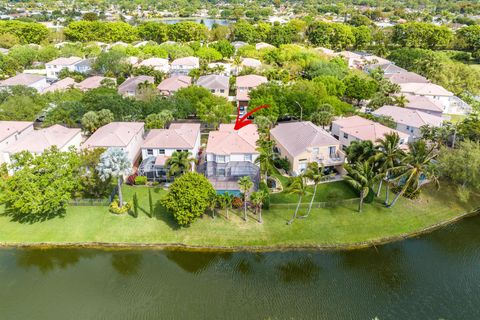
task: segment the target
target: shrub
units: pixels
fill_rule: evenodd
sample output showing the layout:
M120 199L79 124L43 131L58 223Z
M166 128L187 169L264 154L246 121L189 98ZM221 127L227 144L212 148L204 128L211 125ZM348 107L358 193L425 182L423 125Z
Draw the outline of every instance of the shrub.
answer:
M267 211L270 207L270 197L269 188L266 183L262 181L259 185L259 190L264 191L265 195L266 195L264 200L263 203L263 209L267 209Z
M131 204L127 202L121 207L119 207L119 203L118 198L115 198L111 203L109 207L109 211L112 213L117 214L124 214L128 212L129 212L132 207L132 205Z
M243 200L239 197L234 197L232 201L232 206L237 209L243 207Z
M137 185L146 185L147 181L147 177L145 176L136 176L134 180L134 184Z
M136 177L139 175L136 173L131 174L133 175L128 176L126 183L129 185L134 185L135 183Z
M413 188L409 187L403 195L403 197L410 199L416 199L419 197L420 193L420 189L416 190ZM402 187L398 186L396 186L391 189L393 193L397 194L402 191Z
M291 168L291 167L290 163L286 157L282 158L279 157L274 159L274 166L277 168L285 170L287 172L289 172Z
M154 181L153 183L152 181L152 186L157 186L161 183L158 181Z

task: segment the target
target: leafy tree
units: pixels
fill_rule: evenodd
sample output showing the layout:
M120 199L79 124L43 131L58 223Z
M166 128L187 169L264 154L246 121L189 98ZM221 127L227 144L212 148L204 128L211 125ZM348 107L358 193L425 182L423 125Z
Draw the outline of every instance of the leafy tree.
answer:
M0 120L35 121L41 112L47 105L45 99L37 93L35 89L19 86L3 92L4 96L0 98L1 103L0 106Z
M221 54L224 59L227 59L233 56L235 52L235 48L231 45L229 41L225 39L222 39L218 41L212 44L211 43L211 47L218 51Z
M218 61L222 59L222 54L214 48L212 47L201 47L195 52L196 56L205 61L210 62L214 61Z
M97 13L93 12L87 12L82 15L82 20L89 21L98 21L99 19L99 17Z
M93 149L82 149L79 155L80 162L79 167L79 172L78 174L80 182L79 194L84 197L89 198L100 198L108 196L111 190L111 178L106 179L104 180L100 179L99 173L96 168L100 161L100 157L106 150L103 148L97 148Z
M221 41L230 38L231 32L230 28L227 26L218 25L214 25L210 31L209 36L211 41ZM220 51L217 47L216 49Z
M244 41L250 43L254 43L258 37L258 33L254 26L248 22L244 20L240 20L233 24L232 25L232 30L233 40L238 41Z
M373 23L367 16L360 14L354 14L347 22L347 23L353 26L357 27L364 26L368 26L366 27L373 25Z
M222 209L226 210L226 218L229 219L229 209L233 208L232 207L233 196L229 193L227 192L216 196L218 197L217 198L217 200L218 206Z
M298 31L293 25L289 24L285 24L283 25L279 24L275 24L271 29L268 35L268 42L277 47L281 45L293 43L298 36Z
M174 120L173 113L169 110L162 110L160 113L148 115L145 119L145 127L148 129L164 129L167 123L168 123Z
M352 164L360 162L364 162L368 160L375 155L375 148L372 142L368 140L363 141L353 141L347 149L346 152L348 163Z
M176 179L171 185L167 194L161 201L161 202L170 213L172 213L175 220L180 226L187 226L194 222L199 217L204 214L208 207L211 200L215 195L215 191L208 179L202 175L194 172L189 172Z
M124 74L127 68L126 60L126 54L122 52L115 50L111 50L107 52L103 52L98 56L93 65L93 69L100 73L109 73L117 77L122 74Z
M204 25L193 22L187 21L168 25L168 33L169 39L175 41L180 42L199 41L206 40L208 35L208 28Z
M275 154L273 150L274 145L274 141L268 139L268 137L264 137L257 141L257 151L259 152L259 156L255 159L255 163L260 165L261 170L265 171L265 180L268 181L268 173L274 161Z
M141 38L145 40L150 40L154 41L158 43L162 43L168 40L168 27L165 23L151 22L147 22L142 24L137 27L138 33Z
M122 189L121 191L123 176L130 174L132 166L127 153L123 150L119 148L110 148L100 156L100 161L96 168L102 181L105 181L112 178L117 178L117 190L118 194L119 202L118 206L121 208L124 204L123 200Z
M361 26L359 27L353 28L353 32L355 40L354 45L356 49L363 49L369 45L372 42L373 38L372 33L370 28L366 26Z
M109 109L103 109L97 112L91 111L84 114L81 121L83 128L90 134L95 132L99 128L109 123L114 121L114 115Z
M363 204L364 200L372 190L374 182L378 179L375 173L373 165L370 161L365 161L363 162L357 162L354 166L347 164L344 167L347 172L347 174L344 179L349 184L354 188L359 191L360 195L360 200L358 210L359 214L362 212Z
M0 47L8 49L13 47L16 45L20 44L20 40L18 37L11 33L1 33L0 36Z
M259 218L258 221L259 223L263 223L262 214L262 209L264 201L267 196L264 191L260 190L260 191L253 192L250 197L250 200L255 209L255 213L258 214Z
M313 45L318 46L322 46L333 49L338 50L343 50L351 46L355 43L355 36L352 27L343 24L337 23L319 22L315 22L310 25L307 31L307 35L309 40Z
M453 39L453 33L447 26L436 26L430 23L418 22L410 22L402 24L394 25L392 37L393 42L402 47L404 47L438 49L447 47Z
M372 97L377 90L377 86L374 80L359 76L359 75L354 74L344 79L344 83L346 87L345 96L348 98L356 101L358 106L362 100L366 100Z
M318 126L322 126L324 128L330 125L333 120L334 117L333 108L331 105L327 104L323 104L319 106L318 110L312 113L310 117L311 121L316 125Z
M74 192L78 187L77 170L79 163L78 155L74 151L64 152L59 151L56 147L46 150L40 155L33 155L25 150L12 156L12 162L9 168L14 174L4 180L1 196L1 200L6 206L8 214L18 221L28 221L32 222L45 220L64 213L66 207Z
M215 96L211 95L213 96L208 100L209 104L200 103L197 107L197 113L199 117L202 121L212 125L216 129L222 123L226 123L230 122L230 116L233 112L233 108L232 104L222 97Z
M169 159L167 160L166 164L169 169L167 173L167 177L176 177L183 174L188 171L192 167L192 163L194 163L196 159L193 158L191 153L187 151L175 151Z
M49 32L47 27L39 23L27 22L16 20L10 20L8 21L0 21L0 34L13 34L19 39L21 44L28 44L33 43L38 44L47 38Z
M253 186L253 183L250 177L251 176L244 176L239 179L238 183L240 190L243 194L244 202L244 221L247 221L247 202L248 196L250 191Z
M63 101L58 104L55 108L51 109L46 112L45 119L43 123L44 126L50 126L54 124L62 124L68 127L75 127L79 125L84 114L87 112L84 105L78 101Z
M92 21L73 21L64 30L64 34L68 40L73 41L85 42L90 41L100 41L110 43L119 41L128 42L134 41L138 39L137 29L125 22L114 22Z
M291 219L287 222L288 225L292 224L297 217L297 214L303 197L306 195L307 191L307 186L305 181L305 177L301 176L296 176L292 181L290 185L288 186L287 191L289 194L293 194L298 196L299 198L294 214Z

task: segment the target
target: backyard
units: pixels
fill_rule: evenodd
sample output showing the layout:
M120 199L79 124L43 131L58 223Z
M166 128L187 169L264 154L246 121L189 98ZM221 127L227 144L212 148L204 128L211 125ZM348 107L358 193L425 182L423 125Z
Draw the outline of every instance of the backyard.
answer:
M279 209L263 210L264 224L258 223L256 216L249 212L248 222L242 220L242 211L231 210L227 221L225 212L219 211L215 219L209 214L205 215L188 228L179 228L159 204L159 199L167 192L160 188L153 188L124 186L125 199L132 202L135 194L138 201L137 208L129 215L116 216L108 212L108 207L92 206L69 206L64 217L32 224L23 224L11 221L9 217L0 216L0 244L59 244L100 243L143 244L179 244L204 247L266 246L275 247L290 246L345 245L374 240L411 233L452 218L478 207L480 203L480 198L471 199L468 203L462 203L457 200L455 191L445 184L439 192L434 187L426 188L419 199L414 201L402 199L391 209L386 209L382 203L383 198L376 199L374 203L365 205L363 213L357 213L357 201L329 209L314 208L309 218L296 220L292 225L286 225L287 220L292 216L294 205ZM332 183L319 187L317 201L325 200L327 192L337 192L346 198L356 196L340 183ZM286 195L280 194L271 197L277 203L296 199ZM300 215L305 214L306 204L301 209ZM149 189L151 193L151 207L149 199Z

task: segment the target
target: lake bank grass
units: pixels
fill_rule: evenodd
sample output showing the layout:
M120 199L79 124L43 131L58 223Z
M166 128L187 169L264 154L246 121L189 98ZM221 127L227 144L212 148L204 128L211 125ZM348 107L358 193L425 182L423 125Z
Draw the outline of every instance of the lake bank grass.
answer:
M257 217L250 212L247 222L243 221L241 211L231 210L228 221L223 211L214 219L209 215L205 215L188 228L179 228L168 213L164 211L158 201L167 192L161 188L151 189L152 205L150 210L148 187L124 187L125 199L132 201L135 193L138 200L137 217L130 215L117 216L108 212L108 207L83 207L69 206L65 217L32 224L14 222L8 217L0 215L0 245L69 244L107 243L114 244L181 245L197 247L226 248L240 247L244 248L266 246L270 248L295 247L301 248L322 246L333 247L338 244L344 246L404 236L455 218L480 206L480 200L477 196L467 203L459 202L453 189L447 185L438 191L432 187L427 187L418 200L401 199L394 208L388 209L383 205L383 198L376 199L372 204L366 204L362 213L356 212L357 204L353 203L328 209L315 208L307 219L299 219L289 226L285 224L294 212L290 209L279 209L265 210L263 215L264 223L260 224L256 221ZM302 208L302 215L306 209Z

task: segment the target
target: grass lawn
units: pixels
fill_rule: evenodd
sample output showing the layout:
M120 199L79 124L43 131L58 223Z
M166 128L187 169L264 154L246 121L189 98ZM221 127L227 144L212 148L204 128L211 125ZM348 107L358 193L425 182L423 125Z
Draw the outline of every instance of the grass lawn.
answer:
M460 122L466 118L468 116L462 115L449 114L447 115L451 117L450 121L455 124L456 123Z
M314 202L325 202L336 201L346 199L358 198L358 196L354 189L351 188L346 182L342 181L335 181L337 182L322 183L317 186L317 191ZM285 191L280 193L271 194L271 203L275 204L280 203L295 203L298 201L298 197L295 195L289 194ZM302 203L309 203L313 195L314 189L313 185L307 188L307 195L302 199Z
M124 186L125 198L131 201L135 192L139 200L138 217L128 215L118 216L109 213L107 207L69 207L65 216L34 224L23 224L11 221L9 217L0 216L0 243L7 244L63 243L88 242L181 244L201 246L280 246L284 245L297 246L347 244L371 240L413 232L451 218L477 207L480 203L480 199L474 198L467 204L458 202L452 189L443 185L441 190L427 189L417 201L401 199L393 209L386 209L381 203L382 199L378 199L372 204L365 205L364 212L360 214L356 211L357 203L330 209L313 209L309 218L296 220L291 226L286 225L286 221L291 217L293 210L277 209L263 212L264 224L259 224L252 213L247 221L241 220L242 212L231 212L229 221L225 218L223 212L215 220L207 214L187 228L178 228L167 213L163 210L158 201L166 192L161 189L151 189L153 202L153 217L149 217L150 211L147 188ZM334 190L345 190L340 185L328 184ZM319 198L324 197L324 192L320 191ZM306 211L302 208L300 215Z

